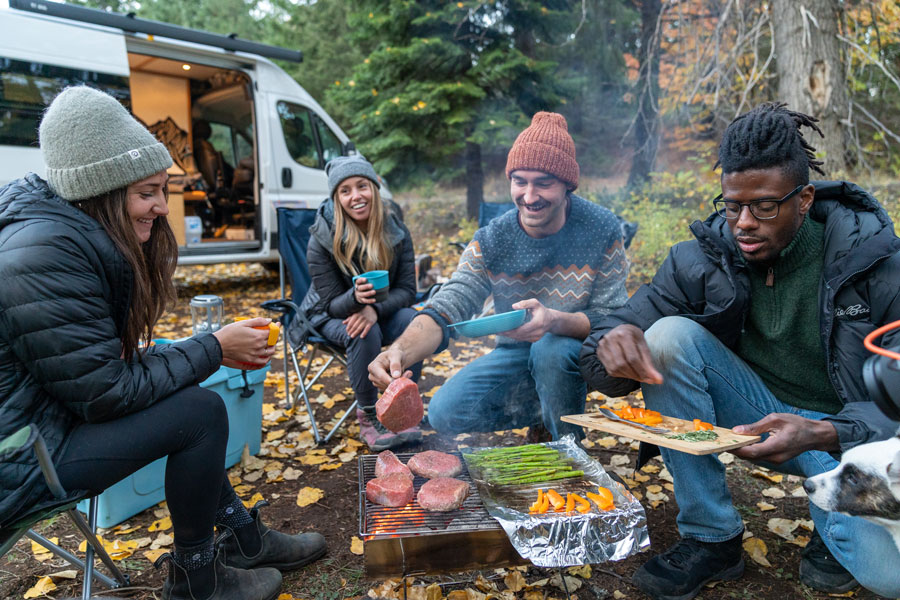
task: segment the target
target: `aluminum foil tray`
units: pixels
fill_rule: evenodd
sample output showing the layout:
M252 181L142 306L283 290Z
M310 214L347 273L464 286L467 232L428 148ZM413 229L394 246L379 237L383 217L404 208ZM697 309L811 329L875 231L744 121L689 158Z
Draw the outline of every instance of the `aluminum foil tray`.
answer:
M576 443L574 436L568 435L560 440L543 444L565 454L575 461L576 468L585 471L582 478L563 479L537 484L499 486L485 482L477 468L467 462L467 466L487 510L501 525L514 547L522 557L541 567L563 567L620 560L638 552L650 545L645 511L635 497L622 485L618 483ZM605 512L592 511L585 514L529 514L529 508L536 499L539 489L554 489L562 495L573 492L583 496L588 491L595 491L598 485L613 491L615 508ZM483 448L460 448L463 457Z

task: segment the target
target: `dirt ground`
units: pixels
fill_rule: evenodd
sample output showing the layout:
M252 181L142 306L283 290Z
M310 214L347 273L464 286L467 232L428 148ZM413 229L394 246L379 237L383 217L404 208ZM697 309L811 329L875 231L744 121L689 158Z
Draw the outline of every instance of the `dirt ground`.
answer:
M320 453L311 443L301 422L306 414L282 411L281 360L275 359L266 382L262 454L231 469L230 475L244 501L261 496L271 504L262 512L269 526L291 533L314 528L326 537L329 549L327 556L313 565L286 575L281 600L372 597L403 598L401 581L368 580L364 572L364 559L353 544L359 533L357 462L357 427L345 427ZM799 478L778 476L735 458L727 467L730 488L748 529L767 552L756 561L745 552L747 567L743 579L718 584L701 592L700 599L713 600L736 598L823 598L797 582L801 546L809 537L807 503ZM591 431L587 443L589 454L605 467L620 474L646 508L652 547L626 560L570 571L571 598L588 599L644 597L629 581L637 566L678 540L675 520L677 511L670 479L658 458L635 473L636 443ZM163 320L159 334L168 337L190 334L187 301L194 293L217 293L225 298L227 315L262 314L254 305L277 296L277 278L259 267L220 267L181 271L179 308ZM532 567L522 570L526 587L508 586L510 571L503 569L408 579L407 598L435 600L444 597L454 600L490 598L541 600L565 598L565 593L551 579L555 572ZM167 515L164 507L155 506L131 518L123 525L130 533L102 532L107 539L135 540L144 545L118 562L132 576L133 588L105 592L103 597L159 598L164 573L153 568L147 554L149 540L165 542L172 529L148 531L152 524ZM19 599L43 576L67 568L60 560L37 561L26 539L0 560L0 598ZM420 388L426 397L450 375L475 356L490 349L490 340L455 340L448 352L428 361ZM447 437L428 431L421 444L401 449L409 453L427 449L452 450L465 443L468 447L521 444L525 431L506 431ZM319 422L325 422L350 405L348 382L342 369L332 368L322 382L315 408ZM40 533L59 537L63 546L74 550L77 538L67 520L57 518L39 525ZM80 581L56 577L56 589L41 597L80 597ZM297 505L298 493L306 487L321 490L321 499L303 507ZM593 394L588 409L607 401ZM855 591L855 598L875 598L864 590ZM757 541L747 547L761 549Z

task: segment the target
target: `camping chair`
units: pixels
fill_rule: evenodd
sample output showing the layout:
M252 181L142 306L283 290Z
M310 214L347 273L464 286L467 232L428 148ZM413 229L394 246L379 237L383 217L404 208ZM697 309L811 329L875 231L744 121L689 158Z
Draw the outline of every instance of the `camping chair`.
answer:
M28 513L17 522L0 530L0 556L5 555L24 535L85 573L82 589L82 600L90 600L92 583L95 578L111 589L130 586L130 578L118 568L95 535L98 510L96 495L89 498L88 524L76 508L77 503L85 497L80 497L70 501L65 500L67 495L60 482L45 442L35 425L28 425L0 441L0 463L6 462L26 452L33 451L36 455L48 487L60 503ZM36 523L64 512L68 515L87 540L84 562L31 529ZM112 578L93 569L95 553L112 574Z
M327 443L348 417L355 411L357 404L355 400L336 424L323 437L320 432L310 400L310 389L334 361L347 366L346 350L331 343L315 329L296 303L286 296L286 275L290 281L292 298L300 302L311 284L306 254L309 237L309 227L313 224L316 214L316 209L298 209L279 207L277 211L279 263L280 299L267 301L261 304L263 308L283 313L279 319L283 326L285 389L288 406L293 407L302 399L307 409L314 438L317 444ZM298 389L292 393L289 380L288 361L289 359L299 380ZM313 364L319 352L328 358L320 368L314 368ZM305 358L306 364L302 370L298 354Z

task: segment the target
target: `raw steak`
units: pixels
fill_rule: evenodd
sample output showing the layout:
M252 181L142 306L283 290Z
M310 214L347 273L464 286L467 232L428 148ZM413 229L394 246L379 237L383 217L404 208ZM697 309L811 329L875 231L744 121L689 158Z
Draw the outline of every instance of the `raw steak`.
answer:
M386 450L378 454L375 466L375 478L381 478L392 473L399 473L407 476L410 480L414 479L414 475L407 466L400 461L390 450Z
M423 403L416 383L409 379L402 377L392 381L376 404L376 415L379 421L390 431L397 432L419 425L424 415Z
M413 483L406 475L399 473L391 473L383 477L371 479L366 485L366 496L371 502L385 506L394 507L398 507L406 505L413 499L414 493Z
M417 494L417 502L424 510L442 512L454 510L460 507L469 493L469 487L466 482L456 479L444 477L439 477L424 483Z
M455 476L462 472L462 467L460 459L453 455L437 451L430 450L416 454L408 461L407 465L412 472L416 475L427 478L449 478Z

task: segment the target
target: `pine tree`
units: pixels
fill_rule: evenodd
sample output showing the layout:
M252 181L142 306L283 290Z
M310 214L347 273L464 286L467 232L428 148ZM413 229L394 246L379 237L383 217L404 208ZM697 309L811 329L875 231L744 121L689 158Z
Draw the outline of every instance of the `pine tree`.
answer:
M362 0L350 17L352 36L361 43L378 39L378 44L354 70L351 79L333 81L328 98L349 108L351 136L360 141L362 151L373 161L379 172L400 183L429 178L464 175L467 182L467 211L473 217L482 199L483 157L508 149L517 133L526 125L535 111L553 108L559 98L550 81L555 62L534 58L536 48L562 23L573 19L568 2L539 2L528 0L446 2L441 0Z

